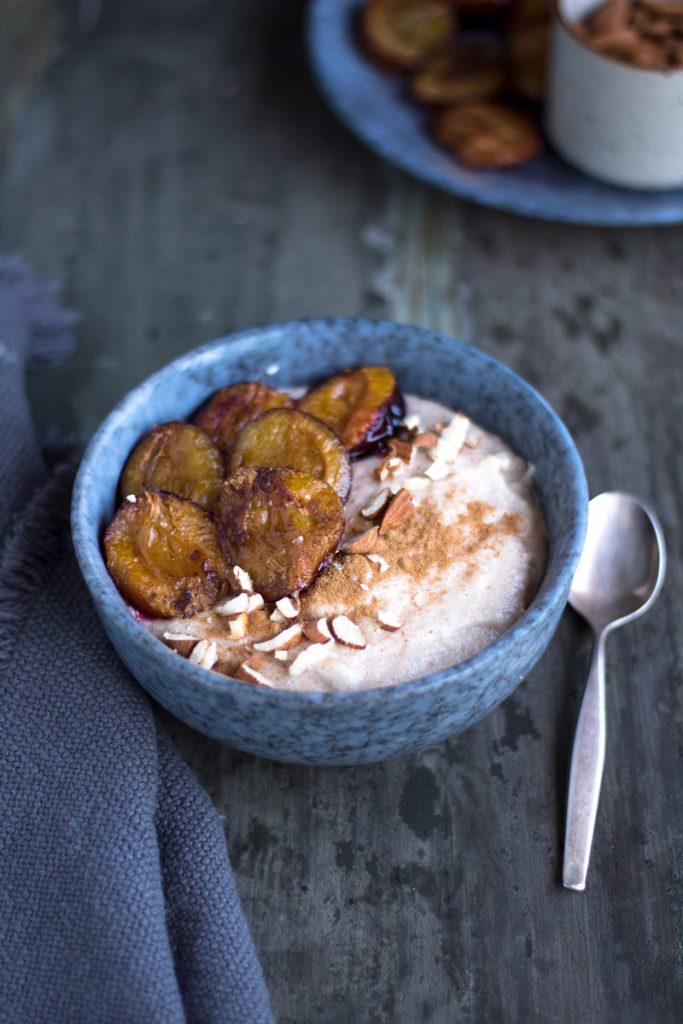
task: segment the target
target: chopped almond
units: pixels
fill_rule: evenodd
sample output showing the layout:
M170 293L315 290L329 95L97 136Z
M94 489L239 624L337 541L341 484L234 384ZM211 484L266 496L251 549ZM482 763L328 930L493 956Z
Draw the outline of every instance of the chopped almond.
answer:
M264 599L261 593L250 593L248 597L248 606L247 610L250 614L264 607Z
M276 650L274 653L274 658L279 661L288 661L292 658L289 650L284 649L280 650Z
M452 472L447 462L437 458L425 471L425 477L427 477L434 482L445 478Z
M282 624L286 623L288 621L278 608L275 608L269 617L270 621Z
M395 456L391 456L384 459L376 468L375 474L378 479L383 482L390 478L398 475L402 470L404 464L401 458Z
M412 443L417 447L422 448L430 448L436 445L439 439L437 435L433 432L425 432L417 435Z
M261 672L260 672L256 662L247 660L240 665L235 674L235 678L254 684L273 688L274 684Z
M300 624L295 623L272 638L268 640L253 644L254 650L265 653L271 653L275 651L287 649L294 646L300 642L303 632Z
M342 545L342 551L348 554L366 554L374 549L379 535L379 527L373 526Z
M405 463L410 464L412 460L414 452L413 445L410 441L405 441L394 437L389 443L389 450L392 456L396 457Z
M392 632L400 630L404 624L400 620L394 613L385 611L378 611L378 620L382 629Z
M364 649L366 646L366 640L361 630L351 619L344 615L338 615L331 620L331 629L334 636L337 640L347 646L357 649Z
M167 632L163 633L162 639L166 645L184 657L188 657L198 642L198 639L188 634L180 633Z
M248 611L249 603L249 595L245 592L230 598L229 598L218 604L214 607L213 611L218 614L224 616L232 616Z
M384 515L379 531L380 536L404 523L412 514L414 510L413 500L409 492L402 488L392 499Z
M276 607L286 619L294 619L300 614L301 606L298 595L292 595L287 597L282 598L276 602Z
M250 575L238 565L231 566L230 572L241 591L245 591L249 593L253 592L254 588Z
M303 630L305 637L315 643L325 643L333 638L326 619L321 617L317 620L304 624Z
M297 676L325 660L328 658L335 643L334 638L323 644L317 643L313 644L299 653L290 666L289 670L289 674L293 676Z
M241 639L247 634L248 628L248 617L246 612L243 612L229 619L229 626L231 638L236 639Z
M195 664L206 669L211 669L217 660L217 646L215 642L204 639L199 641L190 655L189 660Z
M366 518L373 518L379 514L386 504L390 497L390 493L389 489L385 487L378 490L367 506L361 510L361 515Z

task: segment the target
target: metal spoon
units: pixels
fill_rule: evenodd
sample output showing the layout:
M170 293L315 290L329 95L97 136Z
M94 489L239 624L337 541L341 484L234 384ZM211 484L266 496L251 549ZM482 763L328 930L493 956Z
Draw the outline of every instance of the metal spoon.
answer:
M618 492L605 492L590 501L585 545L571 587L569 602L594 630L595 638L592 658L573 741L568 796L562 885L573 890L583 890L585 886L604 763L606 736L605 690L605 640L608 633L645 613L656 599L664 580L666 556L663 532L655 514L637 498Z

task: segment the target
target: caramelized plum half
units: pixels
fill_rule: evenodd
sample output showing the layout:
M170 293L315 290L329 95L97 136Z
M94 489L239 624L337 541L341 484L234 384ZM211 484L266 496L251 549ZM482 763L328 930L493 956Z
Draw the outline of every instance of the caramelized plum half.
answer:
M540 130L534 120L522 111L500 103L484 102L468 102L444 109L437 117L434 127L435 138L446 148L452 151L460 162L469 167L483 170L515 166L537 155L543 148L544 143Z
M159 491L148 491L137 496L135 502L126 501L119 509L106 531L104 539L105 561L109 572L123 597L137 609L149 615L166 618L189 617L214 605L224 589L227 567L217 539L214 520L209 514L192 501Z
M405 407L394 373L387 366L366 366L330 377L299 400L299 409L327 424L340 438L352 457L364 455L378 447L382 441L392 436L403 415Z
M245 428L234 449L230 465L233 471L243 467L287 467L307 472L330 485L337 493L343 502L347 499L351 484L351 466L345 447L334 432L319 420L298 410L281 409L267 412Z
M275 390L258 381L248 381L225 387L214 393L200 409L194 418L194 423L207 434L228 459L241 433L246 426L265 412L275 408L293 408L296 402L288 395Z
M191 500L205 509L211 509L219 495L223 478L222 458L217 448L199 428L182 422L169 422L155 427L134 448L123 469L119 484L119 500L123 501L127 495L153 490L162 490Z
M245 468L237 471L225 481L217 506L218 536L224 553L230 564L238 564L249 573L256 589L268 600L274 601L310 586L326 560L339 544L344 530L344 514L341 502L333 488L309 473L283 468Z
M488 99L501 93L506 85L506 73L501 42L495 36L481 34L478 38L466 39L455 43L449 51L430 58L412 79L411 85L414 95L420 100L429 104L446 104L472 100Z
M361 10L361 33L363 41L372 54L381 61L402 69L412 69L427 55L447 43L454 33L457 25L455 5L451 0L369 0Z

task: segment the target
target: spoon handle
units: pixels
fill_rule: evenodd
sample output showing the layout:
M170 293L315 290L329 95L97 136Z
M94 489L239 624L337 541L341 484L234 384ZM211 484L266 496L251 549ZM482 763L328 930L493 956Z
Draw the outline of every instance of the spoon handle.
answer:
M605 634L601 633L596 636L591 663L577 723L572 750L568 796L563 871L563 886L575 890L584 890L597 812L605 755L606 735L605 684Z

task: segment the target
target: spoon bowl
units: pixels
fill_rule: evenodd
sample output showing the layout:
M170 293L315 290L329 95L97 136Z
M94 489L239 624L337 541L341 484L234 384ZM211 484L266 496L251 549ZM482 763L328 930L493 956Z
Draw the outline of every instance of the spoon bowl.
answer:
M645 613L655 600L661 588L665 572L665 551L662 530L654 513L642 502L630 495L618 492L606 492L595 497L589 502L588 523L585 544L572 584L569 597L570 605L598 632L612 630Z

